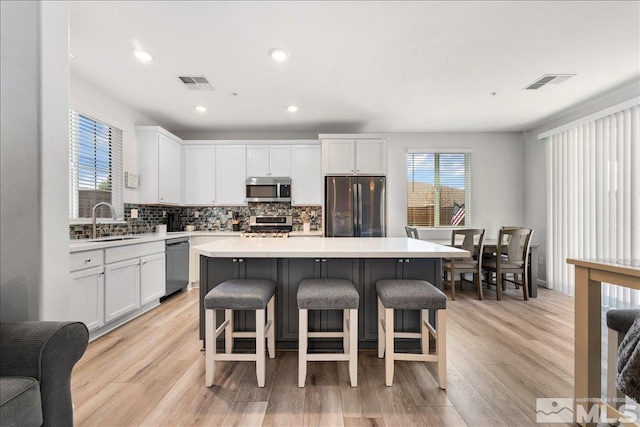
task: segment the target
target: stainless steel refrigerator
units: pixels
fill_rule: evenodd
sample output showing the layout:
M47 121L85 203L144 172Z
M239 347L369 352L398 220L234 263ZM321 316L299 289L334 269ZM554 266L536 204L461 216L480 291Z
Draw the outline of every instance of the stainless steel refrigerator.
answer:
M378 176L327 176L325 182L325 218L326 222L325 231L325 237L386 237L386 178Z

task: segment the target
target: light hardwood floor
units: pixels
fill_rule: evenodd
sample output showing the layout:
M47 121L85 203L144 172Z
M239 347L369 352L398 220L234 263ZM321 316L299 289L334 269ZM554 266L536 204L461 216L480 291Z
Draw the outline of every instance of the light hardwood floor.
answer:
M480 426L497 425L520 426L535 424L535 403L537 397L573 397L573 326L574 298L541 288L537 298L523 301L521 291L510 286L500 302L495 301L495 290L485 290L485 300L479 301L469 286L448 304L448 388L444 392L437 387L435 366L421 362L397 362L393 387L384 386L384 364L374 351L360 351L358 363L358 388L350 388L347 362L309 362L306 388L297 388L297 352L278 350L276 359L267 359L266 387L258 389L253 362L220 362L212 389L204 387L204 356L198 336L198 290L183 292L152 311L92 342L74 370L72 378L75 424L81 426L217 426L245 425L286 426L390 426L461 425Z

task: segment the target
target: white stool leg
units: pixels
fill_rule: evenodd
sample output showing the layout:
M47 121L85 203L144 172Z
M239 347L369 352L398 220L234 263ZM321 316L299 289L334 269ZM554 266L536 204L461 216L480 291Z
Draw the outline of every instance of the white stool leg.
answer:
M394 310L389 308L384 308L385 320L385 383L388 387L393 385L394 368Z
M438 372L438 381L441 389L445 390L447 382L446 375L446 308L437 310L436 328L437 341L436 345Z
M275 330L276 326L275 319L275 294L269 301L267 307L267 322L271 321L271 326L267 335L267 342L269 357L271 358L275 358Z
M265 383L265 309L256 310L256 371L258 387L264 387Z
M349 330L349 309L343 309L343 323L342 327L343 331L343 346L344 354L349 354L349 346L350 340L349 335L350 337Z
M215 335L216 323L216 311L208 308L205 312L205 383L206 387L212 387L215 374L215 361L214 359L216 351L216 339Z
M298 387L305 387L307 364L307 349L308 341L307 343L308 323L308 309L299 309L299 364Z
M351 387L357 387L357 368L358 346L358 309L351 309L349 316L349 368Z
M378 304L377 316L378 320L378 358L384 357L385 345L385 339L384 330L382 326L383 321L384 317L384 307L381 302L380 297L377 298Z
M233 315L233 311L229 309L225 309L225 320L229 321L228 325L225 329L225 353L230 354L233 352L233 336L234 328Z
M430 338L429 330L426 324L429 322L429 309L425 309L421 311L420 325L421 335L421 340L422 354L429 355L429 336Z

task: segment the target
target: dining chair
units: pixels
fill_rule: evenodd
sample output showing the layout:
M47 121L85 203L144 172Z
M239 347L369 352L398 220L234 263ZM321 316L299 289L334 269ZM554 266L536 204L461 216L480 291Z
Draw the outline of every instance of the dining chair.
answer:
M478 299L483 300L482 285L482 264L484 229L457 229L452 231L451 240L451 246L456 246L456 241L458 236L463 236L463 240L460 248L468 251L472 256L468 258L447 258L443 260L443 271L444 275L443 284L449 284L451 289L451 298L455 301L455 274L460 273L460 284L461 290L465 280L464 273L473 273L478 295Z
M407 236L407 237L417 239L419 239L418 231L416 227L406 226L405 225L405 229Z
M501 300L501 292L505 287L505 282L511 282L518 286L522 285L524 300L528 300L528 284L529 280L528 273L528 256L533 229L524 228L506 228L504 227L500 229L497 244L496 255L490 259L483 262L483 269L489 273L495 273L496 279L495 283L496 287L497 300ZM513 274L513 280L508 280L505 274ZM516 275L521 275L522 279L521 283L517 281ZM488 274L487 281L490 285L494 283L490 282Z

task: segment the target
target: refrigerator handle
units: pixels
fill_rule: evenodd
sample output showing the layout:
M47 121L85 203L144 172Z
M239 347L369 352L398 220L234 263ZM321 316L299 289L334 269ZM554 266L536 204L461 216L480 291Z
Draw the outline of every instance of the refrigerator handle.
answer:
M359 237L360 233L359 226L360 223L359 218L359 201L358 186L357 181L353 186L353 211L354 213L352 217L353 225L353 237Z
M358 232L357 237L362 237L362 226L363 212L362 207L363 203L362 198L362 184L359 183L357 184L358 188L358 203L357 207L358 211L357 218L358 216Z

